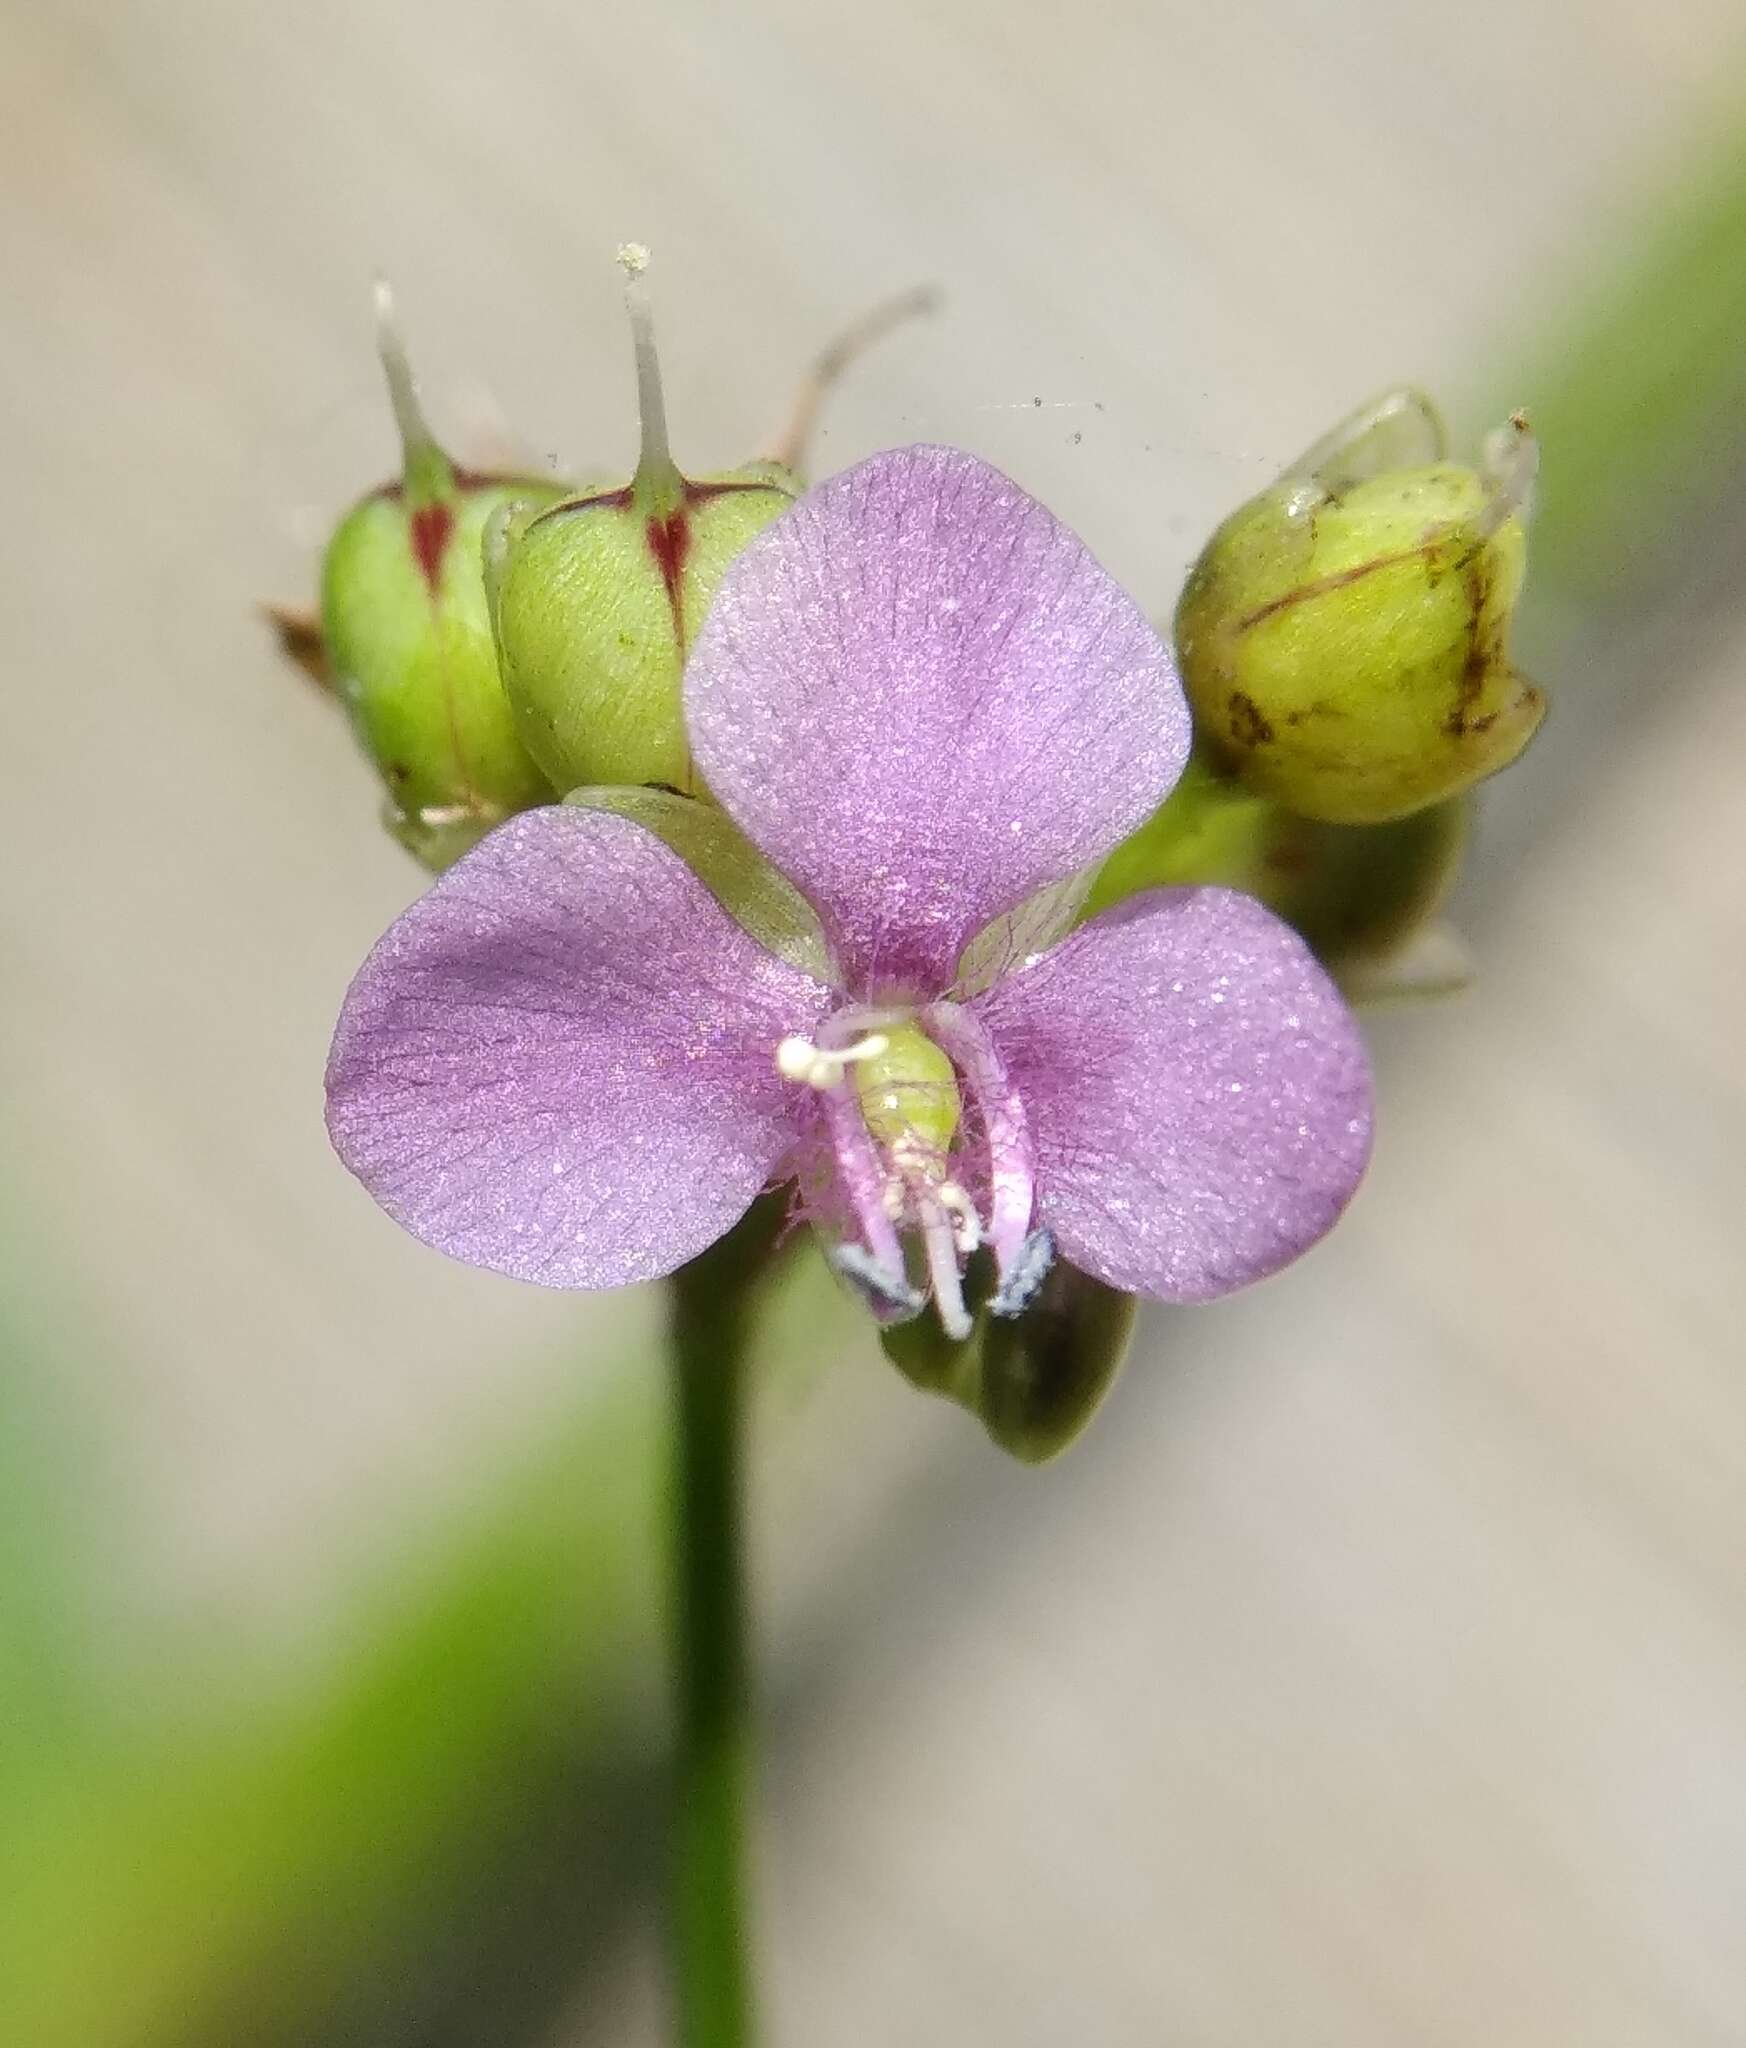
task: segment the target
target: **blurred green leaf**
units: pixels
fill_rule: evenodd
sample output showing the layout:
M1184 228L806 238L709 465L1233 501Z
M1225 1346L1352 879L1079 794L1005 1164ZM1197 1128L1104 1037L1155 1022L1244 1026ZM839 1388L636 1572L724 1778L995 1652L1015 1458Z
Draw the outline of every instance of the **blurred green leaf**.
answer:
M1673 188L1645 201L1635 233L1626 222L1614 241L1615 257L1598 276L1547 278L1545 295L1529 301L1529 332L1504 339L1479 417L1495 418L1517 406L1525 407L1544 451L1534 531L1533 579L1586 601L1601 594L1614 606L1664 570L1685 521L1737 474L1746 445L1746 112L1741 112L1692 157Z
M464 1917L480 1916L479 1872L492 1869L498 1909L518 1897L518 1863L555 1852L546 1824L556 1818L577 1845L551 1879L567 1896L608 1898L627 1842L611 1789L651 1753L665 1550L660 1514L668 1426L665 1377L655 1360L596 1354L587 1361L588 1395L488 1508L360 1604L346 1632L357 1647L332 1678L288 1697L264 1697L196 1660L175 1700L111 1698L103 1715L43 1720L29 1752L9 1717L0 1749L16 1766L0 1853L0 2040L50 2048L189 2048L196 2042L308 2042L315 2016L341 2009L358 1981L385 1978L411 2004ZM814 1265L771 1282L769 1306L782 1299L769 1369L794 1375L835 1295ZM581 1923L547 1946L567 1974L589 1945ZM494 1938L513 1950L524 1932L507 1913ZM371 2044L394 2039L387 2013L371 2022ZM35 1637L15 1645L26 1661L42 1656Z

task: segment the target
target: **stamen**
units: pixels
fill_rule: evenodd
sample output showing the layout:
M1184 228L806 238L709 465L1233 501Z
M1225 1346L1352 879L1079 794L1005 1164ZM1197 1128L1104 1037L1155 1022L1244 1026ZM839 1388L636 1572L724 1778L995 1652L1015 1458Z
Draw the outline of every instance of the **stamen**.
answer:
M955 1182L945 1180L934 1190L935 1198L951 1219L955 1243L960 1256L967 1257L976 1251L982 1243L982 1223L967 1193Z
M887 1211L886 1200L891 1183L868 1134L855 1101L846 1086L823 1089L822 1102L839 1184L847 1195L868 1252L887 1272L903 1273L904 1261L893 1218Z
M988 1305L992 1314L1004 1318L1013 1318L1023 1313L1037 1296L1054 1263L1056 1248L1052 1233L1045 1227L1040 1227L1025 1240L1001 1286Z
M951 1221L938 1200L930 1197L919 1204L922 1233L935 1309L946 1336L956 1342L963 1342L972 1335L973 1323L963 1299L957 1247Z
M1031 1227L1035 1196L1028 1129L1023 1104L988 1033L970 1010L944 1000L928 1007L923 1020L929 1033L950 1056L980 1113L988 1145L990 1198L987 1234L1003 1289L1014 1272Z
M937 1184L945 1178L945 1162L942 1154L911 1131L907 1131L887 1146L888 1155L894 1167L906 1178Z
M840 1194L853 1218L832 1258L861 1287L883 1320L913 1313L931 1294L943 1331L953 1343L967 1340L975 1326L963 1293L963 1267L989 1235L970 1193L951 1173L961 1126L958 1052L977 1093L990 1146L989 1178L995 1200L997 1298L1014 1314L1040 1285L1052 1251L1046 1236L1027 1247L1032 1184L1021 1108L981 1024L957 1004L939 1004L926 1014L943 1025L936 1036L910 1012L843 1009L824 1022L815 1040L795 1033L775 1047L775 1065L784 1079L819 1091ZM927 1271L926 1292L918 1293L907 1272L901 1233L919 1236Z
M871 1032L856 1042L838 1049L823 1049L801 1035L791 1035L781 1040L776 1048L775 1062L778 1073L785 1079L821 1090L828 1090L842 1084L848 1063L878 1058L889 1049L889 1039L881 1033Z
M882 1312L886 1321L903 1321L913 1319L925 1305L924 1297L910 1284L900 1269L893 1271L858 1244L846 1243L835 1248L830 1255L832 1265L863 1292L876 1312Z

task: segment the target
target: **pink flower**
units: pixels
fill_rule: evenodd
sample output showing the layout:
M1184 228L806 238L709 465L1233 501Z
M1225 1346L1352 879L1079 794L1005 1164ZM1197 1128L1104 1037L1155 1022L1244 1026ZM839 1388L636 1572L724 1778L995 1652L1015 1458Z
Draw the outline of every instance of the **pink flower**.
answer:
M993 1253L996 1314L1022 1311L1055 1252L1114 1287L1167 1300L1207 1300L1276 1270L1321 1237L1351 1198L1370 1149L1370 1081L1359 1032L1337 993L1295 934L1249 897L1215 887L1148 891L1051 944L1025 944L1022 913L993 979L962 964L976 935L1095 862L1157 807L1182 772L1190 720L1167 648L1074 536L1007 479L967 453L923 446L879 456L817 488L752 544L728 573L685 671L686 720L697 769L730 818L817 911L830 963L816 974L778 957L740 925L665 841L622 815L570 806L527 811L486 838L400 919L372 952L347 995L328 1068L329 1130L344 1161L403 1226L451 1256L549 1286L600 1288L667 1274L727 1231L764 1187L788 1177L882 1317L912 1314L930 1293L949 1333L965 1331L961 1266L979 1244Z

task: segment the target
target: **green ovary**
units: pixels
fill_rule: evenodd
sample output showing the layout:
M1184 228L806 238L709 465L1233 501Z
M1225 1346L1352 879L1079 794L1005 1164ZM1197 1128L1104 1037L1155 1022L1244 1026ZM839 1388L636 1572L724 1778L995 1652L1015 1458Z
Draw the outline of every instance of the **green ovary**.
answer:
M944 1160L961 1124L961 1100L954 1069L947 1055L915 1024L886 1026L879 1034L888 1041L884 1050L855 1062L850 1070L868 1133L883 1150L909 1145Z

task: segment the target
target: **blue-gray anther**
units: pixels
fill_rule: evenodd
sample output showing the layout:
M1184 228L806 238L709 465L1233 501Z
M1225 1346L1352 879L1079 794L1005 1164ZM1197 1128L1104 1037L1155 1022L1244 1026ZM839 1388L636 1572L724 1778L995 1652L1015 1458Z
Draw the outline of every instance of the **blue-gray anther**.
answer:
M1024 1240L1003 1283L989 1303L990 1313L1010 1319L1021 1315L1035 1299L1054 1263L1056 1248L1052 1233L1045 1227L1039 1227Z
M917 1316L925 1305L925 1298L902 1274L893 1271L858 1244L842 1244L829 1254L833 1267L856 1286L867 1298L875 1310L891 1321L907 1321Z

